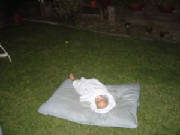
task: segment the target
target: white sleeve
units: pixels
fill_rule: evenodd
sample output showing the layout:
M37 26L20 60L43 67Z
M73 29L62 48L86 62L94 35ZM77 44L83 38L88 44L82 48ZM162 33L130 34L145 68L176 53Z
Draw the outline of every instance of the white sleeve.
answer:
M78 89L79 85L79 80L74 80L73 83L73 87L76 89Z
M77 93L78 92L81 96L84 95L84 90L85 88L84 87L86 80L83 76L80 80L75 80L73 81L73 85Z

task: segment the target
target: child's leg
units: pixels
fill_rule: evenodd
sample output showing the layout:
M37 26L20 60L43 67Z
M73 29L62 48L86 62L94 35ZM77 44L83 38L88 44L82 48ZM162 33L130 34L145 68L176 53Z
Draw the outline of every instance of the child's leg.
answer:
M73 82L75 79L75 78L73 74L71 72L69 75L69 80L70 78Z

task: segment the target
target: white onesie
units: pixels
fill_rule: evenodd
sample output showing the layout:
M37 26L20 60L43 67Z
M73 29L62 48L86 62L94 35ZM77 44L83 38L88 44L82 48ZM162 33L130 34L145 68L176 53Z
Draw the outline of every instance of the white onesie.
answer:
M73 85L75 89L80 95L80 100L81 102L86 101L90 102L90 105L91 109L97 113L106 113L108 112L116 106L116 103L113 97L108 91L106 87L100 82L96 79L86 79L83 77L79 80L75 80L73 81ZM95 97L100 96L98 95L102 95L107 98L108 102L108 106L106 108L102 109L97 109L97 107L95 101Z

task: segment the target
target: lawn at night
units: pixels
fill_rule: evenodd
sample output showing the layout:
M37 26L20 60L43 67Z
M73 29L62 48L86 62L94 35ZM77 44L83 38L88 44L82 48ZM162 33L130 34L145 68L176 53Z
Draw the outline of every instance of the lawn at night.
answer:
M9 64L8 59L0 59L0 109L0 125L2 126L4 134L59 134L64 135L75 134L79 135L96 134L100 135L105 134L117 135L124 134L128 135L137 134L146 134L151 133L158 134L174 134L179 127L179 47L178 43L173 43L160 41L140 40L129 38L114 37L106 35L57 26L53 26L44 24L25 23L16 27L12 26L2 29L0 36L0 40L11 56L13 62ZM141 88L140 93L140 104L137 115L139 124L137 129L112 128L83 125L50 116L46 116L39 113L37 111L41 104L45 102L53 93L63 80L65 80L70 72L74 73L76 77L80 78L82 76L89 78L96 78L105 84L118 84L139 83Z

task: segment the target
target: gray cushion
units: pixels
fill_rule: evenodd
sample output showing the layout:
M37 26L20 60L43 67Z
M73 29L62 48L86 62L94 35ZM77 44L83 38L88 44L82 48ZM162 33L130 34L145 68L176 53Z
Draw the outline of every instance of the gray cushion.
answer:
M67 120L83 124L95 125L100 126L117 127L136 128L137 126L137 117L136 115L137 109L139 102L139 92L140 88L138 84L120 85L106 85L107 88L109 92L113 95L116 102L116 106L109 112L104 114L100 114L96 113L91 110L88 102L80 102L78 93L74 90L71 80L68 79L63 82L55 92L45 103L41 105L38 111L39 112L46 115L51 115L60 118L67 119Z

